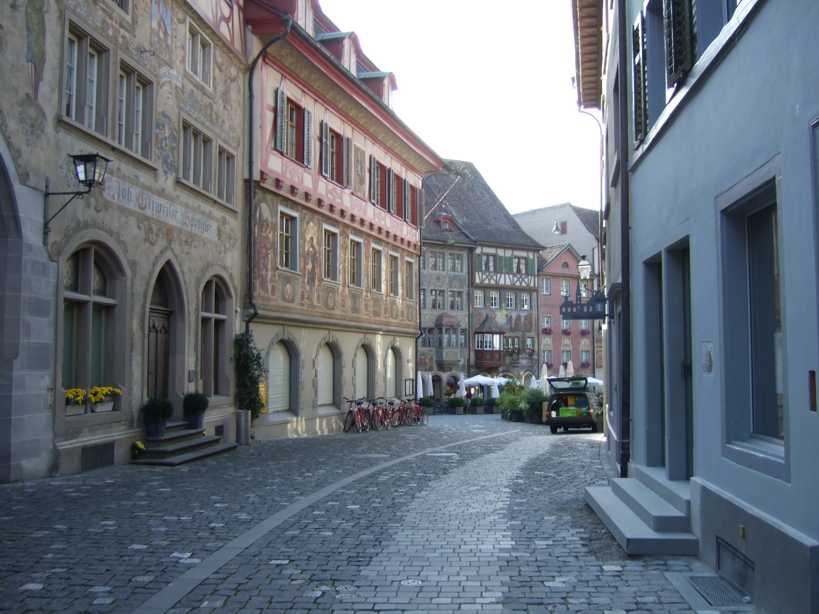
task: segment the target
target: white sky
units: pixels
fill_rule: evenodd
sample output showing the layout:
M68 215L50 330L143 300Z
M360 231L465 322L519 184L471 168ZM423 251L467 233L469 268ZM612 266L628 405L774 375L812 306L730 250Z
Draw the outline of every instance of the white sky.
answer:
M574 73L574 51L570 0L321 0L322 9L342 31L356 31L364 51L379 68L396 74L398 89L393 95L393 110L442 157L472 161L508 209L514 213L567 201L593 209L599 207L598 170L599 131L593 119L577 112L576 93L570 81Z

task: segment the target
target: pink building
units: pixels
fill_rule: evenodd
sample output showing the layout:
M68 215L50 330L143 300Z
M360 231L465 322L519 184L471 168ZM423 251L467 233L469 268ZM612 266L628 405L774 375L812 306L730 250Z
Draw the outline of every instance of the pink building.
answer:
M602 342L599 332L594 330L595 322L587 320L562 320L559 307L567 295L574 300L579 278L577 267L580 256L570 244L547 247L541 251L538 263L538 283L540 346L541 364L546 364L549 375L557 375L560 365L572 362L575 374L593 376L596 359L594 355L594 347Z

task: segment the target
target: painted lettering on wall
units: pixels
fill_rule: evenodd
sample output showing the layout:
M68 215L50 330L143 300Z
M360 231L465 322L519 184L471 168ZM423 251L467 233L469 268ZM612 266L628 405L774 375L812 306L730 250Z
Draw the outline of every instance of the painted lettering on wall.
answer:
M109 176L105 178L104 195L110 201L139 212L149 217L177 227L197 235L214 241L218 240L217 224L207 217L193 212L182 206L160 198L128 182Z

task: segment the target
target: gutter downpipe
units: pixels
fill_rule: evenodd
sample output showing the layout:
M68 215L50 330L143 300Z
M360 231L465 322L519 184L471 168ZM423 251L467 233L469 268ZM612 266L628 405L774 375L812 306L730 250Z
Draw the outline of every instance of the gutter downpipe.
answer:
M630 459L631 413L630 384L630 359L631 355L630 320L630 219L629 211L630 197L630 178L628 166L628 88L621 86L619 94L619 124L620 128L619 153L621 168L620 212L621 232L621 279L622 283L621 300L621 337L620 341L621 353L621 360L620 463L620 477L627 478ZM617 0L618 22L618 73L625 79L627 67L626 57L627 47L626 16L627 0Z
M265 53L276 43L283 39L290 33L292 26L292 19L289 15L285 15L285 30L268 41L256 55L251 62L248 72L248 183L247 191L248 199L248 221L247 225L248 239L248 271L247 288L248 306L250 314L245 321L245 333L249 333L251 323L259 314L255 301L254 283L255 277L255 239L253 228L255 213L255 204L256 184L254 174L254 93L253 85L256 66Z

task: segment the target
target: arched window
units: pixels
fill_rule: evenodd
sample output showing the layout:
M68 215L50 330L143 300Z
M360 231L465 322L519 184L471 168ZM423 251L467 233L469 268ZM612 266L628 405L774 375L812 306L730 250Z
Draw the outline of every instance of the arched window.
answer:
M318 391L317 406L330 406L334 405L334 358L333 353L329 345L325 343L320 347L317 359L317 369Z
M354 394L355 398L364 398L369 396L369 366L368 353L362 345L357 350L355 356L354 368L355 378Z
M175 268L169 261L160 270L152 288L148 316L146 370L146 393L149 398L177 399L184 389L186 380L185 325L185 309L182 286Z
M120 374L115 349L122 349L123 334L117 327L118 303L118 283L121 277L110 254L102 247L93 244L80 247L65 262L63 268L63 316L62 385L64 389L119 385Z
M269 412L286 411L291 410L291 393L290 389L291 373L291 355L285 343L278 341L271 349L268 361L268 383L267 387L268 407Z
M226 286L218 277L212 277L205 285L202 292L200 318L201 325L200 336L200 374L204 394L209 396L229 394L229 372L228 357L231 352L230 326L231 298Z

